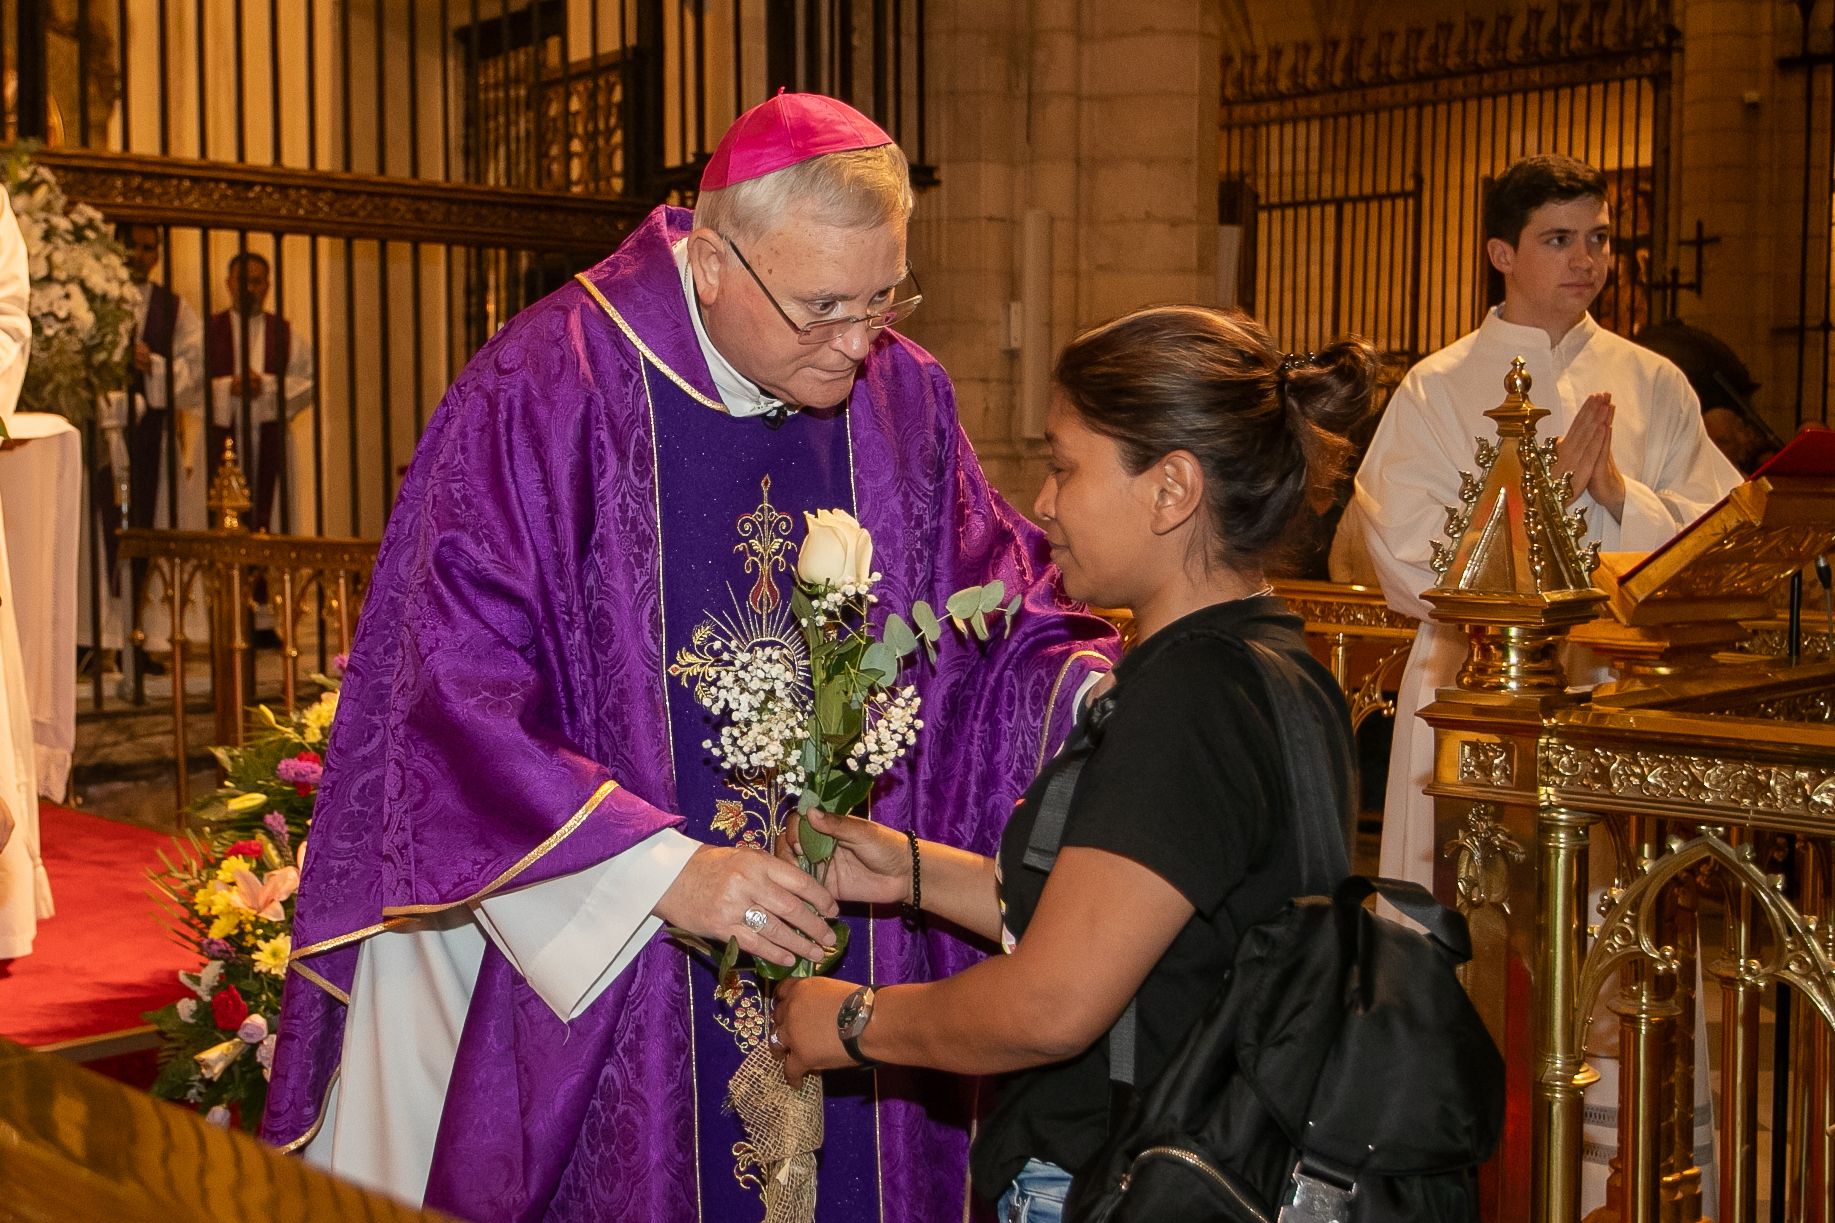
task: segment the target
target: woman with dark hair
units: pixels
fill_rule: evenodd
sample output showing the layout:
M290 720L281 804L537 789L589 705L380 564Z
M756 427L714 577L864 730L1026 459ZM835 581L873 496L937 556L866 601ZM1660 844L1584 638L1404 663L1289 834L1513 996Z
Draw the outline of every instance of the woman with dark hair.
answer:
M1300 623L1273 595L1263 576L1310 490L1335 476L1345 430L1368 405L1374 356L1365 342L1343 340L1316 357L1286 357L1247 316L1187 305L1143 309L1080 335L1060 357L1048 423L1050 469L1035 504L1071 597L1133 611L1137 641L1065 749L1087 751L1064 821L1060 850L1047 871L1024 865L1051 766L1014 810L996 860L922 840L864 820L811 813L810 825L839 841L826 884L840 900L910 905L1002 944L1006 951L945 980L878 989L820 977L786 982L776 996L772 1041L793 1084L807 1071L881 1062L1008 1077L975 1139L971 1172L982 1195L1000 1199L1002 1220L1057 1220L1071 1176L1103 1143L1111 1108L1106 1032L1137 998L1136 1083L1148 1085L1223 981L1242 931L1272 916L1293 896L1330 891L1347 870L1340 823L1353 795L1352 738L1343 700L1329 673L1308 655ZM1281 721L1307 715L1323 723L1329 758L1319 760L1341 810L1295 812L1281 749ZM1308 710L1275 707L1248 642L1278 650L1302 675ZM1300 821L1328 827L1323 837L1301 835Z

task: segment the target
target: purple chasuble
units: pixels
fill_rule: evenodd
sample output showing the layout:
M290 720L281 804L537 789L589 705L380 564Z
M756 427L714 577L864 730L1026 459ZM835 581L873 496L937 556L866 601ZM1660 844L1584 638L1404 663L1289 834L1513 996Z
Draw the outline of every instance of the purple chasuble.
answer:
M998 577L1027 598L1010 637L983 647L947 640L936 668L915 670L927 724L916 750L874 793L874 819L990 853L1014 801L1071 723L1074 692L1116 652L1109 627L1060 600L1042 536L989 488L959 427L947 375L923 350L891 332L879 335L843 411L791 421L776 433L702 405L718 396L698 347L669 244L689 231L689 213L662 207L588 276L618 317L573 284L522 312L471 360L429 423L392 514L350 659L306 859L264 1137L295 1150L312 1136L339 1062L346 998L361 940L399 921L599 864L668 825L725 845L745 832L700 741L710 736L691 689L668 671L698 622L728 613L752 591L738 520L769 499L801 539L800 510L854 505L875 539L882 607L896 609ZM440 1124L426 1203L474 1220L742 1220L763 1214L756 1195L734 1177L735 1121L717 1110L737 1050L690 955L659 935L577 1019L563 1023L490 945L485 950ZM911 1223L962 1216L975 1082L899 1070L831 1075L819 1216ZM938 930L907 931L894 915L860 915L844 973L885 983L934 978L963 968L985 952Z

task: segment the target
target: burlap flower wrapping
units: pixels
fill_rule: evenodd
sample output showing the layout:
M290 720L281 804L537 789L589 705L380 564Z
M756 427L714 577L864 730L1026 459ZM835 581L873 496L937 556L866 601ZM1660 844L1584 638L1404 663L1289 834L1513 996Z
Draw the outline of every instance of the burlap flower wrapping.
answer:
M824 1138L823 1095L820 1075L806 1075L800 1088L793 1091L785 1082L781 1063L771 1055L764 1041L753 1043L729 1084L728 1102L744 1126L749 1141L736 1146L734 1155L756 1167L765 1206L764 1223L809 1223L814 1217L817 1186L816 1153Z

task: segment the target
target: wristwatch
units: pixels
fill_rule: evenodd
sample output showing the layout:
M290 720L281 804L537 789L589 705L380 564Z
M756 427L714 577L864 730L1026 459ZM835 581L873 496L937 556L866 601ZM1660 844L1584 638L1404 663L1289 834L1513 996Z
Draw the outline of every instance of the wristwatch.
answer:
M861 1052L857 1042L871 1019L875 1001L876 992L873 986L861 986L848 996L841 1005L836 1016L837 1031L844 1048L850 1057L859 1065L868 1066L875 1064L872 1060Z

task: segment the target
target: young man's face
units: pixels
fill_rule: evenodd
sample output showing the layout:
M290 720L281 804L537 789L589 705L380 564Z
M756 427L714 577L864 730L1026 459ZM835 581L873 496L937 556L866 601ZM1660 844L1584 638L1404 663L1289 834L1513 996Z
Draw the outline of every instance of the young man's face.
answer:
M1579 320L1603 288L1610 266L1610 208L1602 198L1585 197L1542 205L1532 212L1515 246L1496 238L1487 241L1487 253L1506 282L1506 303L1514 320L1530 325L1564 329Z

